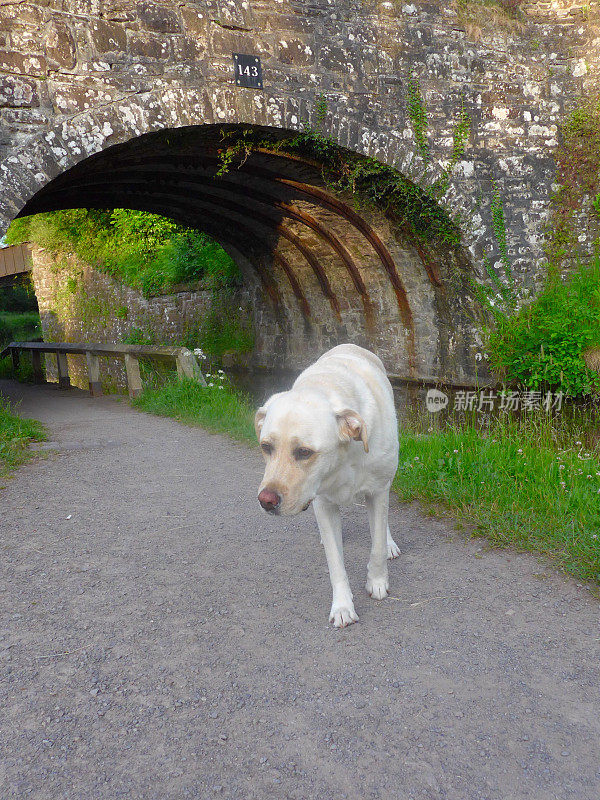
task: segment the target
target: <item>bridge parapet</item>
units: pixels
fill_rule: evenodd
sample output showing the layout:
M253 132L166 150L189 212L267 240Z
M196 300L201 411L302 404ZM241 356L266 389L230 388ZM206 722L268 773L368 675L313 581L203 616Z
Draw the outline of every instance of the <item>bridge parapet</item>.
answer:
M32 269L31 260L31 254L27 244L21 244L0 248L0 285L11 282L15 275L27 273Z

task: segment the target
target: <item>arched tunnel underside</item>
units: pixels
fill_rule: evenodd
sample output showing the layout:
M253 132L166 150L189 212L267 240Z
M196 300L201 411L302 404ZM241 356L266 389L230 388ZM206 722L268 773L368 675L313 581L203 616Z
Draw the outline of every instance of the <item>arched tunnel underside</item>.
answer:
M253 295L257 339L256 362L267 367L302 367L327 348L343 341L352 341L377 351L390 373L406 378L463 383L473 379L474 349L469 293L468 261L455 250L433 256L401 233L388 212L355 208L352 198L335 194L325 182L319 165L308 159L271 150L254 150L246 159L238 159L220 176L223 126L206 126L151 133L112 147L80 162L40 190L22 210L20 215L70 208L129 208L159 213L206 232L221 244L237 262Z

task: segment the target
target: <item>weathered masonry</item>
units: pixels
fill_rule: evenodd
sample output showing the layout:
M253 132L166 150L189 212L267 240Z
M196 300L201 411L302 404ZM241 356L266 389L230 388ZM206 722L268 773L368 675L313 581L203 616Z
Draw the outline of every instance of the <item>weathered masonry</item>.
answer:
M518 282L535 286L543 256L542 239L554 180L558 125L568 105L595 89L600 41L595 32L594 6L562 2L525 3L522 23L469 33L452 3L343 0L217 2L125 2L121 0L61 0L57 2L4 2L0 7L0 229L18 215L69 207L129 207L161 212L210 232L241 264L259 321L257 357L265 364L303 364L325 346L348 338L376 349L394 374L461 381L473 378L478 341L473 324L472 279L482 274L483 257L499 260L490 209L493 184L503 200L508 250ZM469 140L441 204L460 219L462 246L452 253L427 252L397 231L386 213L355 208L351 197L338 196L324 181L318 163L270 150L257 152L222 176L217 175L223 130L268 130L277 138L312 124L342 147L387 163L421 186L439 179L451 157L453 129L463 106L471 119ZM426 102L429 161L425 162L407 103L409 81L417 81ZM260 83L252 71L234 73L234 54L246 55L261 65ZM319 96L326 98L326 113L316 120Z

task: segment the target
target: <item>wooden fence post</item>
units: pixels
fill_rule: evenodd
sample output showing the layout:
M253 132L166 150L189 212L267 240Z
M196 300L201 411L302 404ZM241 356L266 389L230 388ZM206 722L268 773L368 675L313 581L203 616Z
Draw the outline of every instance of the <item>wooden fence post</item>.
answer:
M12 364L15 375L15 377L18 372L20 363L20 351L16 348L12 348L11 351Z
M177 355L176 362L178 378L181 379L184 377L192 378L199 382L202 386L206 387L206 381L203 375L196 359L193 353L186 349L182 349L182 351Z
M124 356L126 372L127 376L128 388L130 398L134 398L140 395L143 389L140 372L139 363L139 359L133 355L125 352Z
M100 378L99 358L96 354L86 350L87 369L88 373L89 389L92 396L98 396L102 395L102 388Z
M69 389L71 386L68 371L68 360L66 354L57 352L56 355L58 378L58 384L60 389Z
M41 352L37 350L32 350L31 353L33 369L34 379L34 384L43 384L46 382L42 366Z

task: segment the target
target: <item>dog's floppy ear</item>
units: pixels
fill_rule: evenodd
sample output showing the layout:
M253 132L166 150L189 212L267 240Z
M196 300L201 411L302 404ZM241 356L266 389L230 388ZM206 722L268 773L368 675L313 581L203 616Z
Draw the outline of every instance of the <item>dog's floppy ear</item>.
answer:
M345 441L353 440L362 441L365 452L369 451L366 426L361 416L355 411L349 409L345 409L336 413L336 418L338 422L340 438Z
M266 405L257 410L255 415L254 422L255 430L257 439L260 439L260 432L262 428L266 414Z

